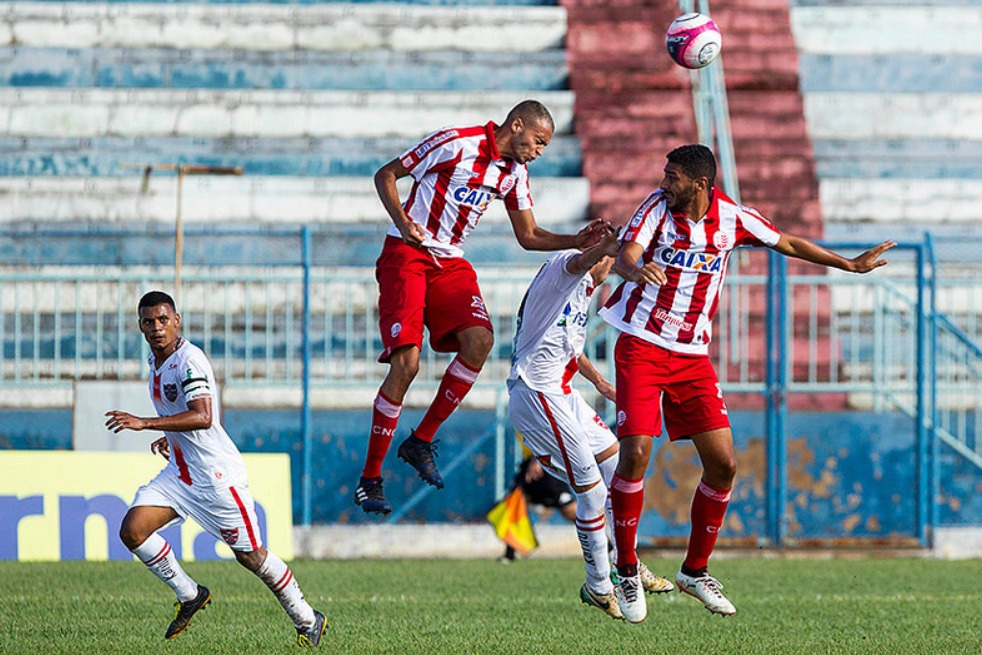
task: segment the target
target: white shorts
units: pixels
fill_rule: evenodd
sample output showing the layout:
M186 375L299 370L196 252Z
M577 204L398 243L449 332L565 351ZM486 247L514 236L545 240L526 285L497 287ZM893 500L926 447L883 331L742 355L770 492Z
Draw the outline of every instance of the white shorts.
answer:
M196 485L187 485L179 479L172 468L166 467L152 480L138 490L131 506L156 506L172 508L180 517L175 523L184 522L189 516L206 531L225 543L233 550L247 552L257 550L262 544L254 502L246 481L221 486L207 487Z
M594 457L617 443L616 437L592 407L574 390L569 394L550 394L532 390L521 379L508 382L510 399L509 406L512 423L521 434L525 444L540 461L545 458L553 472L574 486L589 486L601 480L601 475Z

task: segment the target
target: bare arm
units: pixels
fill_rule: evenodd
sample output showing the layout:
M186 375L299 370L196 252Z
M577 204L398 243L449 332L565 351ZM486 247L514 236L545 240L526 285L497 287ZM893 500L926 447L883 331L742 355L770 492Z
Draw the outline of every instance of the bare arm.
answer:
M613 267L614 271L624 279L641 284L656 284L661 285L668 281L663 269L650 261L642 267L636 265L643 252L643 247L637 242L625 242L621 246Z
M537 251L551 251L575 248L585 248L597 243L606 231L606 222L598 218L574 235L566 235L556 234L538 226L531 209L525 210L509 210L508 214L516 237L523 249Z
M616 394L614 385L604 379L603 377L585 354L581 354L577 360L580 374L594 385L594 386L600 394L609 400L616 401Z
M412 221L405 212L400 201L396 184L397 180L407 176L409 172L399 159L394 159L378 170L374 177L374 181L377 193L386 211L401 234L404 242L409 245L420 246L426 237L426 233L421 225Z
M867 273L889 263L884 259L879 259L882 254L897 244L892 241L886 241L866 251L854 258L848 259L817 244L807 239L790 234L782 234L778 242L772 249L786 256L800 259L821 265L856 273Z
M212 424L212 404L210 398L200 398L189 402L187 411L167 417L138 417L128 413L117 410L113 410L105 414L108 418L105 425L111 432L118 433L125 429L137 431L150 429L155 430L177 432L184 432L209 428Z
M618 248L617 230L609 226L605 234L597 244L590 247L569 259L566 264L566 269L570 274L577 275L586 273L606 256L616 256Z

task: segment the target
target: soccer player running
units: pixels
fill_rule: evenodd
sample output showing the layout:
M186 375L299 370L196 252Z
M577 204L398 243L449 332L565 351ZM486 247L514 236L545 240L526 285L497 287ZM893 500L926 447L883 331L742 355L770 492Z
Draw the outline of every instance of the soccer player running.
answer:
M365 465L353 499L367 513L388 514L393 509L383 493L382 465L396 430L405 396L418 371L424 326L429 330L431 347L438 352L458 352L444 374L437 394L420 423L400 445L396 454L416 469L423 481L440 489L445 485L434 461L436 432L471 389L493 346L493 328L471 265L463 256L462 244L493 200L503 199L517 240L527 250L555 250L586 247L597 242L605 229L603 221L595 221L575 235L557 235L537 226L533 213L527 163L539 157L554 135L554 120L545 105L528 99L512 108L503 123L447 128L436 131L379 170L374 177L377 192L394 225L389 230L376 265L376 276L379 286L379 323L384 350L378 360L390 366L375 400ZM414 179L407 201L400 203L396 181L409 175Z
M580 590L581 601L600 609L613 618L623 619L611 579L605 516L608 512L608 490L618 459L618 443L612 432L596 412L569 383L578 370L606 399L615 400L615 389L595 368L584 353L589 307L593 291L607 279L618 244L616 232L611 228L598 244L583 251L566 250L552 256L542 267L529 286L519 310L512 368L508 381L510 417L526 444L548 473L569 483L577 496L575 525L588 578ZM635 563L645 590L652 593L672 591L671 582L652 574L642 563Z
M624 232L613 269L624 279L599 314L622 333L616 344L617 431L620 442L620 459L611 487L620 580L617 591L620 608L628 621L641 622L647 614L641 594L635 543L638 521L644 505L644 476L651 453L653 436L661 434L662 414L670 440L692 439L702 463L703 473L691 505L691 530L686 557L675 580L680 590L701 600L709 611L727 616L736 613L733 604L721 594L722 585L706 571L728 504L737 468L732 434L718 378L708 356L708 346L729 257L737 246L769 247L783 255L855 273L866 273L886 264L881 255L896 244L889 240L849 260L804 238L780 232L754 209L738 205L715 187L716 163L713 153L703 145L685 145L668 153L661 185L639 206Z
M172 298L166 293L151 290L138 303L139 327L151 349L149 391L158 417L143 418L118 410L107 412L107 428L117 433L123 430L161 430L166 435L152 444L151 451L161 453L169 462L155 478L140 488L120 527L121 540L150 570L177 594L177 612L164 637L171 640L184 632L193 616L211 601L210 590L194 581L181 566L168 543L157 531L190 517L232 549L237 561L255 574L269 587L296 626L297 644L316 647L327 626L325 615L309 606L289 567L262 544L253 498L249 493L247 473L242 457L221 424L212 368L203 352L181 336L181 320Z

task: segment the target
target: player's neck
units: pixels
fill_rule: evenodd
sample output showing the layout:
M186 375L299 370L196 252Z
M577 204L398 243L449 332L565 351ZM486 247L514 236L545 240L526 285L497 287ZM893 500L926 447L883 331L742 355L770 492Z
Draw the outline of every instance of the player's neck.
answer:
M684 214L691 222L698 223L702 221L708 213L711 203L710 198L700 195L696 196L685 210Z
M152 349L154 359L155 367L159 368L183 343L183 336L179 336L174 340L160 349Z

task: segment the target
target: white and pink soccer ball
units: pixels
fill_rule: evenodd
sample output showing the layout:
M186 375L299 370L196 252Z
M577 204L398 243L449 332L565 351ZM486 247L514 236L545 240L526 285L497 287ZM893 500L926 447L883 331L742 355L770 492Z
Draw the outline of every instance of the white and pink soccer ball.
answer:
M712 19L702 13L687 13L675 19L668 28L666 35L666 46L671 57L679 65L689 69L697 69L705 67L714 61L720 53L722 42L722 36L719 29Z

